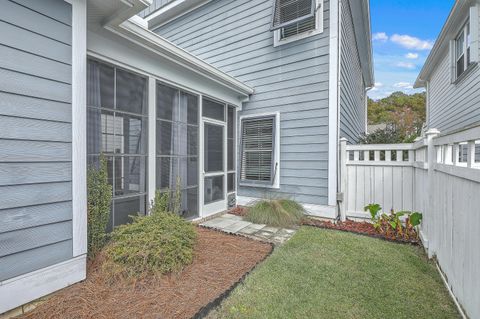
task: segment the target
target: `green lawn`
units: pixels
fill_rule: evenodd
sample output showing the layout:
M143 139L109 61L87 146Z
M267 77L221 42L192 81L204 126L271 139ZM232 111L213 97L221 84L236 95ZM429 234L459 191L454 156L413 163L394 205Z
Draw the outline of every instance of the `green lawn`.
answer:
M460 318L443 284L434 264L428 261L421 248L393 243L348 233L306 227L302 227L290 241L278 249L247 278L244 284L238 287L219 309L210 314L209 318L367 318L403 318L407 319L422 318Z

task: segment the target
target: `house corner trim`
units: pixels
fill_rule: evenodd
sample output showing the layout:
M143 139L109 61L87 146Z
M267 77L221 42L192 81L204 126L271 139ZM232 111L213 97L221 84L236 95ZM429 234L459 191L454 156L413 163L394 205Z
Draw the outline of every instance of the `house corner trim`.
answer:
M339 57L340 47L340 41L339 37L340 31L339 15L340 5L339 1L330 1L330 5L329 56L329 124L328 171L328 206L336 206L337 179L338 143L339 109L339 65L340 61Z

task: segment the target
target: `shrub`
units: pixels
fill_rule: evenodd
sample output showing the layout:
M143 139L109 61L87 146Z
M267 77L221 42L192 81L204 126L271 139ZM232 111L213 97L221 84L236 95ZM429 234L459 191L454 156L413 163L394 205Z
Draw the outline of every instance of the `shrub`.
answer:
M88 168L87 177L87 217L88 223L87 227L88 249L88 254L90 258L93 258L103 247L106 241L106 230L110 215L112 196L112 187L108 182L107 163L105 157L101 154L100 159L99 167L91 166Z
M178 215L182 215L182 191L180 186L182 182L178 176L177 179L175 191L172 191L168 188L161 191L156 189L155 198L152 202L150 208L150 212L170 212L174 213Z
M264 224L276 227L290 227L299 224L304 215L305 211L302 205L293 200L283 199L274 199L270 200L263 200L256 202L253 206L249 208L244 219L253 223L260 224Z
M365 134L360 137L359 144L388 144L409 143L413 143L418 136L418 134L414 133L406 135L399 130L393 125L387 125L387 127L383 129L379 129L369 134Z
M193 250L197 234L194 226L175 214L162 211L165 206L165 199L169 196L157 192L155 200L152 204L151 215L143 217L133 216L133 223L116 228L112 235L111 245L107 246L105 252L107 260L103 267L113 276L119 276L130 278L136 278L148 275L158 275L181 270L186 265L192 262L194 254Z

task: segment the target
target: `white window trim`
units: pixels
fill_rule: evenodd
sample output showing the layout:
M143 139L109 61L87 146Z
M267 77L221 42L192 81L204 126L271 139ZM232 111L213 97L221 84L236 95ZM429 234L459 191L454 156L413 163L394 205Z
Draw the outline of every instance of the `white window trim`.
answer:
M316 0L316 29L308 31L300 34L285 38L286 39L281 39L281 29L276 30L273 32L274 40L274 47L276 47L289 43L313 36L319 34L323 33L324 29L323 22L324 13L323 0Z
M470 26L470 20L466 19L468 20L463 24L462 28L458 31L456 36L453 41L454 44L453 49L453 59L455 72L454 76L454 80L456 80L463 76L465 72L467 72L469 66L467 57L468 43L468 38L467 31ZM457 57L457 46L458 40L462 34L463 32L463 46L462 50L464 68L463 72L459 75L458 74L458 69L457 71L459 57ZM470 52L470 60L471 58L471 50ZM471 33L470 36L471 38ZM470 63L472 62L471 60Z
M479 22L479 5L475 5L470 7L469 14L465 19L458 30L455 35L450 41L450 49L451 71L451 83L455 84L456 83L464 78L466 74L470 73L469 71L478 63L479 59L479 34L478 30ZM459 35L464 31L466 36L467 25L471 26L470 27L470 64L465 66L464 72L459 76L457 76L457 68L456 45L456 41ZM466 38L464 42L465 49L467 47ZM465 52L465 57L464 59L466 64L467 57Z
M242 139L243 135L242 133L243 119L251 119L269 117L274 117L275 125L275 132L274 137L275 139L274 158L273 162L276 167L276 171L273 183L271 184L260 184L250 183L247 181L241 181L241 173L239 170L237 173L239 184L238 186L243 187L267 188L274 189L280 189L280 175L281 170L280 151L280 112L275 112L271 113L265 113L248 115L244 115L240 116L239 121L237 126L237 130L239 133L238 138ZM239 145L243 150L242 145L242 140ZM241 164L237 167L241 170ZM242 154L240 154L239 158L242 158Z

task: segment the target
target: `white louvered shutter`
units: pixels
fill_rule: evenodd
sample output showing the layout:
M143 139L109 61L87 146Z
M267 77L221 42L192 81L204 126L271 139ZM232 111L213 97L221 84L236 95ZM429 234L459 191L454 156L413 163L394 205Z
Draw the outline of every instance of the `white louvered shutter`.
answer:
M241 178L242 181L265 184L273 184L273 178L274 147L275 129L275 118L272 117L257 119L248 119L243 121L242 126L242 149Z
M274 8L273 13L271 31L276 30L301 21L306 20L315 16L315 9L316 0L274 0Z

